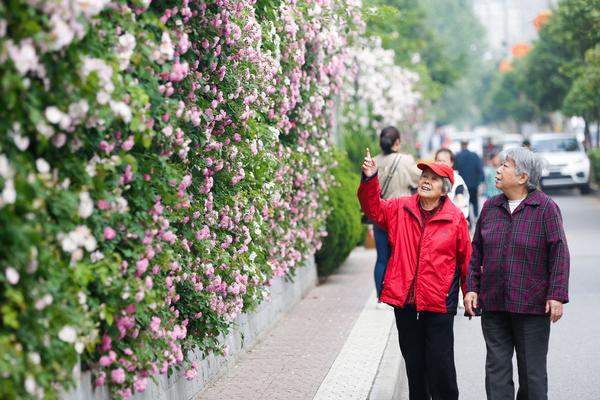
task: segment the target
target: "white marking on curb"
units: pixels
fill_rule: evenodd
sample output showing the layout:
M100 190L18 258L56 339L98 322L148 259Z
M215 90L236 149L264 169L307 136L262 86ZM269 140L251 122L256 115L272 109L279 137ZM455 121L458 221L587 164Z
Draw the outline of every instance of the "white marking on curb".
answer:
M394 318L394 314L392 308L382 310L376 308L377 304L375 292L370 297L348 337L344 345L318 390L313 400L332 400L336 399L353 400L363 400L367 399L385 349Z

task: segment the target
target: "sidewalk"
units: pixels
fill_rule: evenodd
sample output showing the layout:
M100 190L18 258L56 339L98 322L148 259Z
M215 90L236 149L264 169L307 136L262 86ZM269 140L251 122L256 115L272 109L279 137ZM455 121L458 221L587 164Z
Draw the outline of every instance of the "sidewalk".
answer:
M368 250L361 247L354 250L339 271L315 288L268 332L260 343L241 356L237 362L206 387L194 400L277 400L343 399L347 400L384 399L389 400L398 396L396 388L400 358L391 308L378 309L376 305L372 272L376 256L374 250Z

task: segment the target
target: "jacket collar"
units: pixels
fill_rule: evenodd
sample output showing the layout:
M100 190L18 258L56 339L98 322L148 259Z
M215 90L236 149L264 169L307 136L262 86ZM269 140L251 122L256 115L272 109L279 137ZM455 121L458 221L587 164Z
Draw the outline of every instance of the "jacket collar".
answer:
M523 200L522 205L529 205L536 206L541 204L543 195L539 190L536 189L529 192L528 196ZM503 206L508 204L508 200L506 196L502 193L490 199L491 203L496 206Z
M438 211L433 217L432 220L452 220L453 216L451 208L452 206L451 201L446 197L442 206ZM421 214L419 208L419 195L414 193L409 199L405 206L419 221L421 224Z

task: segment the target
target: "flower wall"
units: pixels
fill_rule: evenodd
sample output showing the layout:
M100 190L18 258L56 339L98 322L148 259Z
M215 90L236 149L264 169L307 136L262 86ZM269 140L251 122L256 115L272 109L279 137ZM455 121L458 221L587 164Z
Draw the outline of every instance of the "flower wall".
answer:
M379 37L374 36L369 38L362 38L349 50L348 67L352 72L346 75L343 93L345 99L343 116L344 132L353 135L375 131L377 135L381 129L391 125L403 130L411 130L422 118L423 97L419 87L419 74L395 64L395 54L393 50L383 48Z
M93 370L96 386L109 385L114 396L126 399L136 392L143 392L152 376L181 370L189 380L199 372L185 358L191 350L226 352L217 341L240 312L252 309L267 297L272 277L287 275L310 253L319 248L327 211L322 205L330 182L332 158L329 142L336 93L340 90L347 67L348 46L362 26L358 5L352 0L312 0L279 2L274 0L162 1L14 0L0 3L0 343L0 398L54 398L58 389L69 387L73 368L79 360L84 368Z

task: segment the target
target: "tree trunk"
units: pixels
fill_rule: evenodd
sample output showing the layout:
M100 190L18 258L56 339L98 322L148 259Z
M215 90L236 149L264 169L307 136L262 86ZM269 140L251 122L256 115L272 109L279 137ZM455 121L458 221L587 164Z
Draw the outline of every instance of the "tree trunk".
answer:
M587 152L590 148L591 140L590 131L589 122L587 118L584 118L584 124L585 122L584 129L584 147Z

